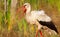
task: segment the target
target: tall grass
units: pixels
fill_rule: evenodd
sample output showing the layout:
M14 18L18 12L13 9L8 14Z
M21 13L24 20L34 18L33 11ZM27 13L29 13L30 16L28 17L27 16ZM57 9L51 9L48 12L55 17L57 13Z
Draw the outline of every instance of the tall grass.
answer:
M9 32L12 32L18 35L19 37L35 37L36 31L37 31L37 26L36 25L31 25L27 23L25 19L24 16L22 18L19 17L24 14L21 14L22 12L19 13L18 15L17 14L15 19L16 19L16 23L14 23L14 25L11 26L11 23L12 21L10 20L11 18L10 17L11 16L11 12L10 9L11 9L11 0L7 0L7 9L4 15L4 4L3 3L5 2L3 0L0 0L0 30L2 30L3 31L5 29L6 30L6 27ZM17 8L21 7L22 5L27 2L31 4L32 8L31 8L32 10L39 10L42 9L46 11L47 14L53 18L52 14L54 14L54 15L60 15L60 0L17 0L16 10ZM50 35L47 33L47 31L44 31L42 30L43 33L45 37L46 36L46 37L49 37L50 36L50 37L57 37L57 36L55 36L55 34ZM12 37L13 35L11 35L12 33L10 34ZM21 19L18 19L18 17ZM38 36L40 36L39 33ZM12 27L12 29L10 29ZM16 29L18 30L16 31ZM14 26L16 26L14 27ZM13 14L14 15L14 14ZM55 19L55 18L54 18ZM13 31L14 31L14 32ZM16 32L15 32L16 31ZM17 33L18 33L18 34ZM45 33L46 33L46 34ZM16 35L15 36L16 36Z
M11 0L7 0L7 7L6 16L7 24L6 22L8 31L10 26L10 24L9 26L10 22L10 14L11 16L10 12L11 4Z

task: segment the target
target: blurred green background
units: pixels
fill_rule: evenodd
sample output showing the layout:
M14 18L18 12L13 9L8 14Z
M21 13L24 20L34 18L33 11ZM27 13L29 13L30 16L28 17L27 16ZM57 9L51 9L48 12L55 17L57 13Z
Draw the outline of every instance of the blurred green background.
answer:
M16 14L17 12L15 11L25 3L27 2L31 4L32 8L32 10L41 10L41 9L45 11L45 13L51 17L52 19L52 20L56 26L60 34L60 0L0 0L0 37L35 37L35 35L37 30L37 26L35 25L28 25L28 24L24 18L24 15L22 14L24 12L21 11L20 13ZM53 34L54 35L49 35L46 31L45 33L43 32L45 36L46 37L50 37L48 36L53 37L57 37ZM21 17L22 15L23 15L23 17ZM46 33L47 33L47 34L46 35ZM38 36L39 36L39 35L38 34Z

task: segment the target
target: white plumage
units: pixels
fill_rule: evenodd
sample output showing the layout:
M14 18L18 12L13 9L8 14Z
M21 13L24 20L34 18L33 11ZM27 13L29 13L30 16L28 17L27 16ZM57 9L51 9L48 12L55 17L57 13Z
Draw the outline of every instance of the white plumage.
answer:
M43 25L41 25L45 23L45 24L47 24L46 26L48 26L49 28L51 28L52 30L55 30L57 32L57 30L53 23L51 22L51 18L49 16L45 14L45 11L44 10L36 11L36 10L35 11L31 11L31 5L29 3L26 3L23 5L23 10L25 12L25 18L27 22L31 24L34 24L38 26L38 30L40 30L43 27ZM38 21L40 21L40 23ZM46 23L47 21L48 23ZM53 27L52 29L51 27ZM44 37L41 35L42 37ZM43 23L43 22L45 22ZM49 25L48 25L49 24ZM41 33L41 32L40 32Z
M26 3L24 4L24 7L26 7L24 8L25 9L24 12L26 12L25 18L28 23L30 23L30 24L34 24L38 26L38 30L36 34L36 37L37 37L38 32L40 32L41 35L41 37L43 37L42 32L40 30L44 26L39 23L38 21L45 21L45 22L50 22L51 21L51 18L45 14L45 12L43 10L40 10L40 11L31 11L31 7L29 3ZM26 9L25 8L26 8Z
M42 10L38 11L31 11L31 13L30 14L26 14L25 19L26 17L27 22L29 22L31 24L35 24L36 22L35 23L36 20L41 21L50 22L51 20L51 18L45 14L46 13Z

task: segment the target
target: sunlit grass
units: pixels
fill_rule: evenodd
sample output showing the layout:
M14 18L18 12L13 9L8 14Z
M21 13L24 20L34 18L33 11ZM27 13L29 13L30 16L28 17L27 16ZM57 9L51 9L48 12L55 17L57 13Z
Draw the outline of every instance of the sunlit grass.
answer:
M1 10L2 7L4 7L4 5L3 4L0 4L0 31L2 30L3 32L1 32L1 35L3 33L4 34L4 31L5 33L8 33L9 35L13 36L14 34L17 34L19 37L35 37L36 34L36 31L37 31L37 26L36 25L31 25L27 23L25 19L24 16L21 19L17 19L19 17L19 15L21 16L20 14L16 15L17 18L15 18L16 19L16 24L13 25L10 22L12 22L12 21L10 21L11 18L10 17L11 15L10 9L11 9L11 0L7 0L8 5L7 5L7 11L5 12L5 16L3 10ZM31 8L32 10L40 10L40 9L47 10L50 9L50 10L53 10L53 6L56 6L58 11L57 13L60 12L60 5L59 5L60 3L59 3L60 1L58 2L58 0L17 0L18 5L16 5L16 8L17 8L23 5L25 3L27 2L30 3L31 5L33 7ZM45 37L46 36L46 37L57 37L57 35L54 34L50 35L46 31L45 32L42 30L43 33ZM12 33L8 33L8 31ZM40 36L38 32L38 36ZM3 3L3 2L0 2L0 3ZM17 27L14 27L16 25ZM48 5L48 4L50 4ZM1 7L1 6L3 6ZM48 6L50 6L48 7ZM47 8L45 9L45 8ZM11 29L11 28L13 28ZM16 29L18 29L16 30ZM19 3L18 2L19 2ZM60 14L60 13L59 13ZM6 21L7 21L7 22ZM6 22L6 23L5 22ZM7 28L7 29L6 28ZM6 32L5 32L6 31ZM7 35L7 34L6 34ZM12 35L11 34L12 34ZM16 36L16 35L15 35ZM7 37L8 37L8 36Z

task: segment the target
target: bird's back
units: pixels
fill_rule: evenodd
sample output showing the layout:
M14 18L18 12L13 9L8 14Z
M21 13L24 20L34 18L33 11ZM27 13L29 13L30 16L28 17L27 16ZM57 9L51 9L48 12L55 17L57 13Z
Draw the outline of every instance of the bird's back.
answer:
M40 21L47 21L45 22L50 21L51 21L51 19L48 15L44 14L46 13L42 10L38 11L33 11L31 12L31 16L35 19L39 20Z
M40 10L37 11L35 10L30 12L32 13L30 14L35 15L41 15L46 13L42 10L38 11Z

